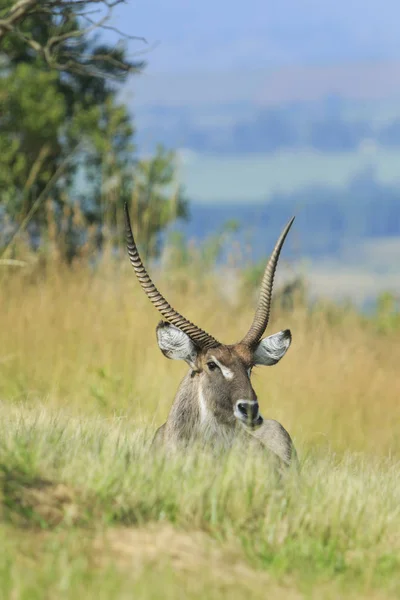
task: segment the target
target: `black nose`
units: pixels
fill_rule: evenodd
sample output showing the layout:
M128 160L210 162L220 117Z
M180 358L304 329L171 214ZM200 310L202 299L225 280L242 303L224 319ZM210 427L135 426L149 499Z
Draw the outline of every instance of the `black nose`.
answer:
M258 402L250 402L242 401L237 404L237 407L239 411L246 419L250 419L252 421L256 420L257 417L259 413L259 407Z

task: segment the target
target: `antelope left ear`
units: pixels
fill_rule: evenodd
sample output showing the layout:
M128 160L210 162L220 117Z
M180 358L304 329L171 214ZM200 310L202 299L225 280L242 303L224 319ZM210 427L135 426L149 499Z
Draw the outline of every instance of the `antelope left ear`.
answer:
M161 321L158 325L156 331L158 344L163 354L168 358L173 359L184 360L193 369L195 369L195 364L198 352L198 349L187 334L168 322Z
M254 353L254 363L257 365L271 366L276 364L286 353L291 343L292 338L290 330L287 329L263 339L258 345Z

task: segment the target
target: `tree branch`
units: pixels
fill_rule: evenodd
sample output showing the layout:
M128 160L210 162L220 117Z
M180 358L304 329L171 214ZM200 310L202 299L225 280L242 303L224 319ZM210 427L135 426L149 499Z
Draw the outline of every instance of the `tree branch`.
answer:
M129 72L137 70L143 66L143 62L132 62L127 60L115 49L108 52L88 52L87 47L88 38L97 31L107 30L118 34L121 39L139 41L143 43L147 43L145 39L127 34L109 24L114 8L125 0L19 0L6 9L0 10L0 45L8 35L13 35L19 39L38 55L42 57L49 67L61 71L105 77L110 76L107 72L107 67L112 67L113 77L123 77ZM28 18L35 17L40 18L40 15L45 16L53 15L57 20L54 34L46 40L35 39L34 32L27 29L26 22ZM90 16L97 12L104 13L97 20L93 20ZM88 27L81 27L83 19L87 23ZM78 48L77 52L72 52L72 47Z
M0 19L0 41L4 36L15 28L21 20L25 18L39 3L38 0L18 0L9 10L5 17Z

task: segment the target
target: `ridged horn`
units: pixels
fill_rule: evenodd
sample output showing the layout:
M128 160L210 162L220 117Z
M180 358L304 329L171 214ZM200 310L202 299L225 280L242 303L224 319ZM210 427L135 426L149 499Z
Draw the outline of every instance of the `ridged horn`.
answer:
M249 347L254 347L260 340L268 324L270 312L274 277L282 247L295 218L294 216L285 227L276 243L266 267L262 281L258 302L252 324L248 332L241 343Z
M173 308L169 304L153 283L144 266L141 259L133 236L127 204L125 202L126 239L129 258L141 286L149 299L166 320L177 327L188 335L197 346L203 349L219 346L220 344L217 340L185 318Z

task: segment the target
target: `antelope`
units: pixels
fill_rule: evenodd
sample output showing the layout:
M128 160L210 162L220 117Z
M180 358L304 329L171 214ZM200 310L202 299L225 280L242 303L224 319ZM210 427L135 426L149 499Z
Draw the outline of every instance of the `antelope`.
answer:
M263 338L269 320L274 276L282 247L293 222L294 216L282 231L266 266L254 318L249 330L240 342L229 345L223 344L191 322L173 308L155 286L145 268L139 254L132 231L128 208L125 203L126 240L129 258L141 286L149 299L164 318L156 328L157 341L162 353L169 359L184 360L190 368L181 382L166 421L155 433L152 444L166 448L185 448L196 440L210 443L212 447L229 449L237 439L242 438L266 449L269 455L281 466L288 466L293 460L297 465L297 456L290 435L279 422L261 417L257 396L252 386L251 375L253 367L257 365L272 366L279 362L286 353L291 343L291 331L287 329Z

